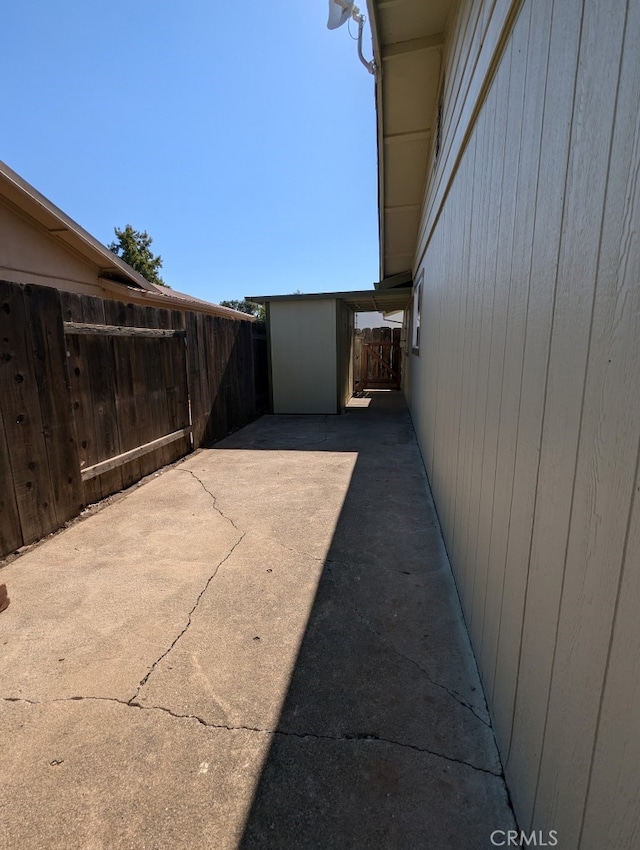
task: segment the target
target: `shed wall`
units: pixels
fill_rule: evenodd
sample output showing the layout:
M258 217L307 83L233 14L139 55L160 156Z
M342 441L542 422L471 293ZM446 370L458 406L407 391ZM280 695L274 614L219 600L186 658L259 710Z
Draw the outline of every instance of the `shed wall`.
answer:
M432 164L413 279L424 269L421 351L411 358L411 409L490 708L517 816L523 829L557 830L562 848L636 848L640 829L640 619L640 511L638 470L640 426L640 134L640 4L591 0L462 1L448 38L440 157Z
M337 324L336 301L331 299L321 300L274 301L269 304L272 388L274 414L333 414L337 412L338 389L337 374Z
M352 396L353 392L353 347L354 313L343 301L336 301L337 319L337 337L338 401L338 412L342 412Z

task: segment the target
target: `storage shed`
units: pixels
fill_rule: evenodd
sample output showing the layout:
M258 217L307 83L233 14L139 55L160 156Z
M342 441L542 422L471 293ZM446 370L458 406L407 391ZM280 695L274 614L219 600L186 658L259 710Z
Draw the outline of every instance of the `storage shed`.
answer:
M248 296L247 300L265 305L270 369L271 408L275 414L340 414L352 395L353 380L352 367L352 344L355 312L378 311L388 312L406 309L411 295L411 286L396 289L264 296Z

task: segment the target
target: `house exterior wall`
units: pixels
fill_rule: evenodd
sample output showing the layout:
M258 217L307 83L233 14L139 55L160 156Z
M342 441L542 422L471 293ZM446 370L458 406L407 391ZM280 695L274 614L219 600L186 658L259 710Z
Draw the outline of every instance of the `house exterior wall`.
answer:
M35 283L54 287L61 290L108 298L98 281L99 273L98 267L77 256L74 252L54 239L46 230L28 219L0 200L0 278L20 283Z
M415 281L424 269L420 354L410 356L410 406L491 712L520 828L557 831L561 848L636 848L640 827L640 511L638 470L640 427L640 3L591 0L462 0L448 32L440 154L432 163L414 268Z
M109 279L97 263L89 258L93 255L84 256L74 247L51 233L44 224L32 217L6 197L0 197L0 279L17 283L50 286L61 291L165 309L176 309L183 312L192 311L244 321L248 319L246 315L167 289L166 294L138 287L134 280L129 286L126 282Z
M273 301L269 303L269 328L273 403L274 414L333 414L337 412L338 387L337 376L337 316L335 299L320 299L307 301Z

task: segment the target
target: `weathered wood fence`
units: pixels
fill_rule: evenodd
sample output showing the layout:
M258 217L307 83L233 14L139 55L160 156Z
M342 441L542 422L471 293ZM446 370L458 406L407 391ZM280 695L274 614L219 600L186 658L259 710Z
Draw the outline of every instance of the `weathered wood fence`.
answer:
M402 352L401 347L401 328L378 327L374 328L357 329L354 334L354 392L370 389L399 389L401 385Z
M63 292L44 287L0 282L0 557L60 527L90 503L129 486L146 475L245 424L265 410L268 393L264 331L261 325L195 313L146 307Z

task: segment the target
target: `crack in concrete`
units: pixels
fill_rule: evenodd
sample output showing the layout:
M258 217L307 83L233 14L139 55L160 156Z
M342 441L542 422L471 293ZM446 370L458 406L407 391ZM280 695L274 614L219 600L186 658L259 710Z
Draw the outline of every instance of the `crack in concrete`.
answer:
M129 702L132 703L139 696L142 689L146 684L158 665L167 657L187 631L191 625L192 621L192 617L199 605L203 597L222 566L231 556L235 550L245 537L245 533L241 532L239 538L231 548L223 559L218 563L213 572L208 578L204 586L198 595L194 604L188 614L187 622L183 628L170 645L153 663L147 673L139 683L135 693Z
M468 710L481 722L492 730L491 723L480 713L478 708L465 700L463 696L455 690L451 689L434 679L426 669L417 661L400 650L391 640L375 629L368 619L351 600L347 598L347 602L367 629L398 655L416 667L423 673L430 683L446 692L459 704ZM327 558L323 559L301 550L290 547L278 540L278 545L287 550L318 562L324 562L327 574L336 582L331 565L340 563L350 566L357 566L349 562L343 560Z
M25 702L31 705L39 705L43 704L42 702L24 697L3 697L1 701L13 703Z
M330 432L327 420L327 416L325 414L324 419L324 435L321 440L315 441L310 441L302 443L298 443L294 446L291 447L295 450L298 450L302 448L306 448L310 446L314 446L322 444L328 441Z
M297 555L309 558L309 559L320 563L324 563L326 559L313 555L307 552L287 545L278 540L273 540L277 545Z
M401 651L394 642L377 630L369 620L360 610L356 604L347 597L340 597L345 599L347 603L352 609L366 628L394 652L399 656L420 670L431 684L443 690L457 703L469 711L481 722L488 728L492 729L491 725L476 709L474 705L466 701L462 695L433 678L429 672L420 663L410 656ZM330 562L327 562L327 574L336 582L335 577L331 568Z
M212 507L223 519L229 522L240 535L238 539L227 553L223 559L219 561L213 572L208 578L204 586L198 595L194 604L187 616L187 621L185 625L169 646L153 663L145 675L140 681L134 694L129 701L129 704L134 705L134 701L139 697L141 691L157 667L170 653L191 626L192 618L202 599L221 567L231 556L237 547L246 536L246 532L242 532L231 518L225 515L217 506L217 498L205 485L198 476L190 470L180 469L177 472L184 472L192 476L212 499Z
M192 470L178 469L191 475L211 498L213 509L241 535L209 577L188 614L187 623L170 645L153 663L139 684L133 696L128 700L111 697L90 697L78 696L58 698L42 702L22 697L2 697L2 701L16 703L22 702L32 705L43 705L61 702L86 701L112 702L127 707L147 711L159 711L176 719L193 720L204 727L232 731L245 731L276 736L333 741L370 741L420 752L485 773L500 779L507 788L503 765L499 773L430 749L368 733L346 733L340 736L315 733L265 729L243 725L236 726L210 723L193 714L179 714L161 706L146 706L137 701L143 688L157 667L170 653L191 626L193 615L220 568L230 557L247 534L240 530L232 518L226 515L217 505L217 496L209 490L201 479ZM353 601L346 599L349 605L367 629L399 656L419 669L431 684L443 690L460 705L473 713L476 718L493 731L491 724L477 713L475 706L465 701L460 694L435 680L421 664L403 652L391 641L374 627ZM340 563L350 566L356 566L351 562L338 559L322 558L286 545L280 541L276 541L283 549L326 565L328 575L336 582L331 565ZM296 448L303 446L320 445L329 439L329 431L325 418L325 435L321 440L302 444Z
M374 733L345 733L341 735L334 735L309 732L299 732L277 729L267 729L245 725L232 725L211 723L194 714L180 714L162 706L147 706L135 701L135 697L128 701L112 697L91 697L75 696L42 701L21 697L3 697L2 701L17 703L23 702L30 705L43 706L56 703L89 701L108 702L143 711L157 711L179 720L193 720L205 728L223 730L232 732L243 731L274 736L280 736L304 740L308 739L337 742L363 741L389 745L433 756L452 763L459 764L500 779L504 782L504 775L464 760L449 756L426 747L380 736Z
M362 613L355 603L345 597L347 602L367 629L399 656L416 667L423 673L430 683L448 693L456 702L469 711L482 723L488 728L492 729L491 723L480 713L481 709L466 701L460 693L450 688L433 678L427 670L417 661L400 650L391 640L374 628L367 617ZM321 558L304 551L290 547L278 540L278 545L287 550L315 561L324 563L328 574L336 583L331 564L344 564L348 566L357 566L350 562L337 559Z
M176 471L186 473L190 475L199 483L202 488L212 499L214 509L220 516L231 524L239 533L243 533L238 527L232 518L226 515L221 509L217 507L217 501L218 497L207 488L203 482L193 471L185 469L179 469Z

